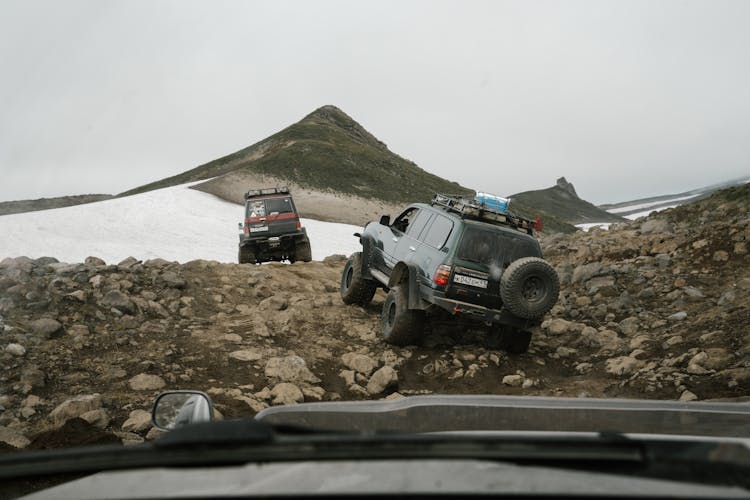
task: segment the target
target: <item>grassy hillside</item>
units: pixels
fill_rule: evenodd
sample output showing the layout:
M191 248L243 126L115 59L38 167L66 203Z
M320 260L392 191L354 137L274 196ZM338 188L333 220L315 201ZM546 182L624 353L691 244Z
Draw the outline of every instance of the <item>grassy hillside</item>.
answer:
M516 214L534 220L537 214L541 217L544 227L543 232L548 234L553 233L572 233L578 230L574 225L567 222L549 212L540 209L533 205L529 205L512 197L510 207L511 211Z
M122 193L128 195L168 186L215 177L232 172L244 172L270 175L312 188L398 203L429 200L435 192L467 193L471 190L427 172L415 164L391 152L385 145L335 106L324 106L287 128L254 145L172 177Z
M60 208L94 202L100 201L112 198L112 195L106 194L85 194L83 195L77 195L48 198L43 198L31 200L23 200L0 202L0 215L5 215Z

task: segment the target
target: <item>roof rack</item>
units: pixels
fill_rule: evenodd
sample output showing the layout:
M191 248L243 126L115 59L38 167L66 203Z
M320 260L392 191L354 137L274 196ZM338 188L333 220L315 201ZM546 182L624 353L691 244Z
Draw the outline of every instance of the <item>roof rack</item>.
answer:
M282 187L264 188L248 190L245 194L245 199L248 199L254 197L270 195L279 194L289 194L289 189L285 186Z
M509 226L513 228L531 235L536 226L534 221L516 215L507 210L503 211L498 210L488 207L474 199L470 199L466 198L462 195L456 195L436 193L432 198L431 205L440 207L447 211L459 214L461 218Z

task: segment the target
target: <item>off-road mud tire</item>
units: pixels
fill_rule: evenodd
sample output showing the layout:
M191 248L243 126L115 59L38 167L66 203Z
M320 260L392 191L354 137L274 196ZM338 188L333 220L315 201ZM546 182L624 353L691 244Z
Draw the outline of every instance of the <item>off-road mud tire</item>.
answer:
M494 325L488 330L488 347L495 349L500 349L512 354L519 354L527 352L529 347L532 335L531 331L514 328L508 326Z
M311 262L312 260L311 247L309 241L304 241L296 244L295 247L294 258L293 256L292 262L296 261Z
M425 311L408 309L408 284L402 283L391 288L383 305L381 316L381 331L383 338L387 343L398 346L415 345L421 336L424 326Z
M526 257L514 261L506 269L501 277L500 288L500 294L504 305L512 314L525 319L539 319L552 309L557 301L559 293L559 279L556 272L549 263L538 257Z
M238 254L238 262L241 264L247 263L256 264L256 258L254 254L246 247L240 247Z
M347 261L341 276L340 292L343 302L347 304L354 304L362 306L367 306L371 301L377 289L377 285L374 281L363 278L361 271L361 262L362 256L361 252L355 252Z

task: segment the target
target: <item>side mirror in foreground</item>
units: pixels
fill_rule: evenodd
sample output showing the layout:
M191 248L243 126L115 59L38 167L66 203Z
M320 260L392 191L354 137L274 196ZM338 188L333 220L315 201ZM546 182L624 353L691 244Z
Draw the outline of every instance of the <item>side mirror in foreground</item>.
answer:
M161 393L155 400L152 410L152 421L155 427L161 430L169 430L194 423L209 422L213 420L213 408L211 400L207 394L197 391L178 390Z

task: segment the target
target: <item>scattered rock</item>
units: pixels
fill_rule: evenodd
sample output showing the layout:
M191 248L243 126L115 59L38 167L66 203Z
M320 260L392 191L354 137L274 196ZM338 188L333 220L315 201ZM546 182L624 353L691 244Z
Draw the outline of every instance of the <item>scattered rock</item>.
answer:
M692 392L688 390L684 390L686 391L683 391L679 399L679 401L687 402L694 401L698 400L698 397Z
M121 269L127 270L140 263L141 261L138 260L131 256L123 260L117 264L117 267Z
M345 353L341 358L345 366L362 374L368 376L377 368L378 364L375 360L368 356L363 354L349 353Z
M126 432L134 432L139 433L149 429L152 425L151 416L150 412L140 409L130 411L129 418L122 424L122 430Z
M135 433L122 431L114 431L114 434L121 440L122 444L126 446L130 446L140 444L144 442L144 438L139 435Z
M511 374L503 377L502 382L505 385L516 387L521 387L524 382L524 376L517 374Z
M94 256L89 256L84 260L84 264L88 266L97 267L102 266L106 266L106 262L102 259Z
M682 321L686 319L688 315L686 311L680 311L678 312L673 314L667 317L668 320L673 321Z
M63 425L69 420L80 417L81 415L94 410L102 408L102 399L100 394L96 393L97 394L82 395L67 400L57 406L48 416L52 421L54 426L59 427Z
M229 357L242 361L250 362L255 361L262 359L262 354L257 350L240 350L229 353Z
M633 373L643 366L643 361L627 356L621 356L607 360L605 364L605 369L607 373L618 376L625 375L629 375Z
M648 220L642 224L640 229L642 234L665 233L672 233L673 229L671 225L667 220L657 218Z
M719 306L723 306L731 304L735 301L737 297L737 293L733 290L729 290L724 292L718 300L717 303Z
M124 313L131 314L135 313L135 306L132 300L125 294L117 290L111 290L104 295L100 302L100 304L109 308L114 308Z
M159 376L145 373L141 373L129 379L128 384L132 390L142 391L151 390L157 390L166 386L166 382Z
M22 345L14 343L13 343L6 345L5 351L15 356L24 356L26 352L26 349Z
M395 369L389 366L384 366L379 369L371 376L366 388L367 392L372 395L379 394L385 391L389 387L398 383L398 375Z
M186 285L186 281L175 272L171 271L167 271L162 274L161 278L164 283L169 287L179 289L183 289Z
M30 440L25 436L21 433L8 427L0 426L0 443L4 443L11 446L15 448L21 449L26 448L30 444Z
M286 382L293 382L302 381L312 383L319 383L320 379L315 376L308 368L304 359L298 356L287 356L285 357L276 357L269 359L265 366L265 375L270 378L274 378Z
M554 335L561 335L569 331L571 327L571 322L565 320L561 318L556 318L549 321L545 322L545 327L549 334Z
M32 333L42 338L51 338L62 332L62 324L55 319L47 318L43 318L31 322L30 326Z
M583 283L594 277L601 273L603 269L603 265L599 262L593 262L589 264L579 265L574 269L571 281L574 284L579 282Z
M723 250L720 250L713 253L713 260L717 262L724 262L728 260L729 256L728 252L727 252Z
M273 404L279 405L294 404L304 402L304 396L299 387L294 384L286 382L282 382L274 386L274 387L271 391L271 395L273 398Z
M105 408L99 408L81 414L79 417L88 423L100 429L106 429L110 422L110 417Z
M639 327L639 322L638 318L634 317L628 317L619 323L620 330L623 335L630 336L634 335L638 331Z

